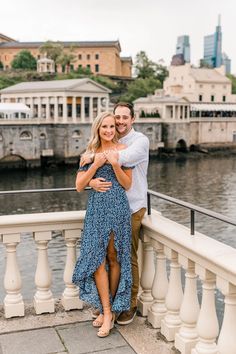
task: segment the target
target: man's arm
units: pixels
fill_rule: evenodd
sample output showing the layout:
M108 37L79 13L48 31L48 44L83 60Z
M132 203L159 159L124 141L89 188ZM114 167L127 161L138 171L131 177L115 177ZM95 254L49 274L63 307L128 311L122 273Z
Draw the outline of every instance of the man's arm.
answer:
M122 165L126 166L127 165L131 166L135 166L144 161L147 161L147 159L149 155L149 141L147 137L145 136L141 136L141 137L137 139L129 146L125 149L119 151L119 164Z

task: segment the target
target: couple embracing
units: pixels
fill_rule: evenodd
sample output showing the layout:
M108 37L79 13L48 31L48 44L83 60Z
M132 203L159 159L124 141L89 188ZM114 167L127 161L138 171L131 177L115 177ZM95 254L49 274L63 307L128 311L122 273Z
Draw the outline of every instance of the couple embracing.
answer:
M108 336L114 324L115 317L118 324L124 325L132 322L137 310L137 298L139 287L139 275L137 254L140 228L147 204L147 174L149 150L149 142L147 137L133 129L134 117L133 105L126 103L119 103L114 107L113 114L106 112L97 116L93 123L91 135L86 152L82 157L76 180L76 187L79 192L89 185L92 189L89 196L85 220L80 254L73 273L73 283L80 287L80 298L90 304L97 309L97 317L93 322L93 326L98 328L97 336L102 337Z

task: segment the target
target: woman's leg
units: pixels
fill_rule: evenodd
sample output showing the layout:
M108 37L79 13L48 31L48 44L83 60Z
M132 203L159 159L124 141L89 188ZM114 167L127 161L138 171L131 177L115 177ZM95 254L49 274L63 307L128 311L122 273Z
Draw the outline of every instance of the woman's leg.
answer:
M106 269L106 261L104 261L95 272L94 275L95 280L97 288L99 294L103 309L103 324L99 331L106 334L108 331L108 335L111 327L112 315L110 302L109 295L109 284L108 275Z
M109 285L111 294L113 298L115 297L119 282L120 278L120 264L118 263L117 256L117 252L114 245L114 235L112 232L111 237L108 245L107 252L107 259L109 266Z

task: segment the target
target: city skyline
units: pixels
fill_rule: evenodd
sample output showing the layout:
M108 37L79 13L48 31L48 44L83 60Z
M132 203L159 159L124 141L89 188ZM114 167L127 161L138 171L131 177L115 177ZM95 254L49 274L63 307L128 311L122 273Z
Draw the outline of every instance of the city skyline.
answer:
M176 40L178 36L186 35L190 36L191 50L191 61L194 65L198 65L200 60L203 56L203 40L205 35L213 32L219 14L221 14L223 38L223 49L232 60L232 73L236 75L236 46L233 36L233 23L236 6L234 0L229 0L223 4L218 0L209 0L206 4L203 0L199 0L197 4L185 0L181 0L177 3L173 0L168 0L164 3L159 0L149 0L148 4L144 0L114 1L102 0L98 1L92 0L83 1L75 0L60 1L60 7L56 0L47 1L42 0L37 8L28 0L23 0L19 3L15 0L9 0L1 10L2 18L1 22L0 33L21 41L36 41L57 40L61 41L70 40L114 40L119 39L122 49L122 55L131 55L135 60L135 55L141 50L145 51L150 59L157 61L163 59L166 65L170 64L172 56L175 52Z

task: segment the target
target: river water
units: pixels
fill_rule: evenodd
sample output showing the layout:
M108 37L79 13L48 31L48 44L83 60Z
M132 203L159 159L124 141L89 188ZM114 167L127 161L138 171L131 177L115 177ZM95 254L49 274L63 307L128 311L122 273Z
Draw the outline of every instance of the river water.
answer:
M217 157L197 159L161 160L151 159L148 174L148 181L149 189L183 200L214 211L235 219L236 209L236 161L234 156L227 157ZM73 192L61 192L59 193L50 193L0 196L0 215L30 213L65 211L86 209L87 191L80 194ZM74 187L76 167L63 167L44 170L14 171L0 171L0 190L40 189L45 188ZM34 278L37 256L34 243L31 235L27 234L22 236L22 241L17 248L18 260L22 277L22 293L25 299L32 299L35 290L34 283ZM56 233L49 245L49 260L53 275L53 283L52 290L55 296L59 296L63 290L63 273L65 262L66 251L64 242L60 233ZM201 232L236 248L236 228L208 217L196 214L196 229ZM162 212L164 216L183 224L189 227L189 211L156 198L152 196L152 207ZM0 284L3 284L5 250L1 244L0 249ZM0 285L0 299L2 303L4 295L3 285Z

